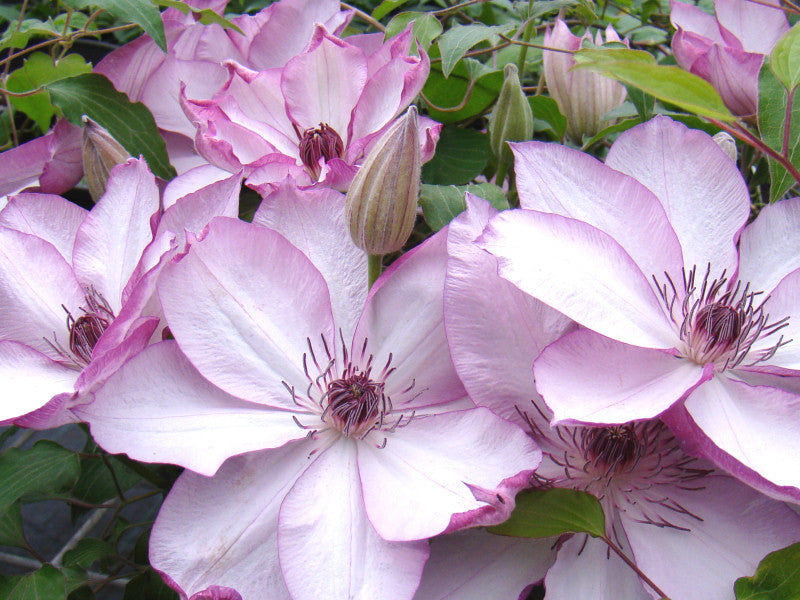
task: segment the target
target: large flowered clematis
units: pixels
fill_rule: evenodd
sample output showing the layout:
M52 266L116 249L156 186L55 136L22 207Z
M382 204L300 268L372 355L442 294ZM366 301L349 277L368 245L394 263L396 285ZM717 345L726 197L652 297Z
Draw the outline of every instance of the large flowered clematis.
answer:
M749 193L734 163L707 135L660 116L623 134L612 146L605 165L586 155L560 146L537 143L515 145L522 210L501 213L491 222L484 236L484 247L499 259L499 273L518 287L589 328L566 335L543 352L535 364L537 387L554 413L556 423L622 423L664 415L668 422L692 438L699 451L738 477L773 494L798 496L800 465L794 458L800 451L800 398L786 381L800 370L798 300L800 199L767 206L752 225L744 227L749 215Z
M535 388L531 365L540 351L571 326L565 318L497 275L497 262L474 243L495 211L483 200L468 197L468 211L450 223L445 301L446 330L456 368L472 399L527 427L543 451L543 461L536 473L538 485L584 490L599 497L604 509L609 535L669 597L691 600L730 600L735 579L754 570L764 554L800 540L800 518L785 505L760 494L731 477L713 469L709 462L686 455L672 433L658 420L604 427L550 426L550 413ZM481 556L485 569L454 565L443 559L429 565L428 585L438 593L420 598L446 598L454 600L472 598L465 583L479 573L488 580L521 561L520 552L528 554L530 565L548 564L546 550L558 554L545 579L547 598L557 600L579 598L645 600L651 597L638 576L599 540L576 535L556 545L553 540L531 540L525 548L515 539L497 539ZM516 597L524 585L517 579L495 576L501 597Z
M131 160L113 169L106 192L90 212L56 195L25 193L14 196L0 213L0 305L3 317L0 327L0 368L5 387L0 420L43 429L76 420L69 407L89 400L91 392L127 359L148 344L159 323L160 309L152 301L155 277L165 251L176 246L185 229L200 229L214 213L214 209L227 202L234 214L238 205L239 178L233 176L185 198L161 216L157 184L143 160ZM160 216L159 240L154 242L154 227Z
M410 26L397 36L383 43L382 34L367 34L340 39L318 25L306 50L289 60L283 68L255 71L233 62L228 63L229 78L212 100L197 100L187 88L183 106L198 128L195 142L198 150L209 162L229 171L244 170L250 185L256 187L276 180L275 171L292 174L299 183L310 185L318 181L345 191L362 158L376 139L413 100L422 88L429 72L429 59L422 49L419 57L411 55L412 31ZM432 156L440 125L425 118L420 125L423 162Z
M150 346L98 391L96 402L78 408L97 441L111 452L123 451L138 460L176 463L188 467L164 503L151 537L151 562L186 596L212 585L235 587L245 599L412 598L429 552L425 538L447 530L507 518L517 490L526 485L540 455L534 443L518 428L468 401L449 358L441 315L446 242L442 233L397 261L374 285L361 315L331 302L327 282L307 257L274 230L229 219L215 219L184 256L164 268L158 290L174 340Z
M742 116L756 114L758 105L758 77L765 55L770 54L776 43L789 29L788 21L777 0L767 0L756 2L749 0L715 0L715 18L694 5L675 0L671 0L670 20L677 30L673 37L672 48L675 58L680 66L710 82L719 93L726 105L734 114Z
M162 14L168 49L167 55L147 36L143 36L109 54L96 66L95 71L105 75L133 101L141 101L150 109L166 141L171 162L180 173L206 163L193 149L195 128L180 107L181 84L186 86L186 92L191 98L210 99L226 80L227 74L223 61L231 60L250 69L269 69L281 67L291 58L300 53L309 42L316 23L322 23L332 32L340 32L352 16L350 11L341 11L337 0L282 0L273 3L255 15L244 15L231 19L244 33L224 29L217 24L205 25L173 8L168 9ZM190 0L189 4L198 8L210 8L222 15L227 1Z

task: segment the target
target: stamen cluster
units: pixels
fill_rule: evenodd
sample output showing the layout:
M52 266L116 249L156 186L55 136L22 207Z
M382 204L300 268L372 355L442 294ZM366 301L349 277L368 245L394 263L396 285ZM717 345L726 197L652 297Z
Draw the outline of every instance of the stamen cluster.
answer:
M80 306L79 310L83 313L76 318L66 307L62 305L67 315L66 322L68 333L68 351L61 346L54 337L54 341L45 340L58 354L64 358L66 364L80 370L86 367L91 361L94 348L105 331L113 321L115 316L107 300L93 287L88 287L84 289L85 306Z
M326 162L334 158L342 158L344 154L344 144L340 135L326 123L320 123L318 127L306 129L300 136L299 147L299 152L302 162L317 179L320 173L319 161L322 157Z

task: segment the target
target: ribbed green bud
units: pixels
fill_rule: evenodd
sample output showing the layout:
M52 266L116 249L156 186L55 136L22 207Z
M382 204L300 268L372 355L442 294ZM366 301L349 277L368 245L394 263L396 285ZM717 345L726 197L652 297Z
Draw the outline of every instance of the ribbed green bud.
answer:
M418 134L417 109L412 106L376 143L355 176L348 190L346 200L346 214L352 238L357 245L371 255L383 255L399 250L408 239L415 221L420 185L421 157Z
M82 139L82 155L85 178L92 198L96 203L104 193L109 176L113 167L126 161L131 156L113 137L106 129L88 117L84 115L82 119L83 130Z
M513 158L510 148L505 142L510 141L526 141L531 139L533 135L533 116L531 108L526 96L521 86L516 65L509 63L504 68L505 79L494 109L489 118L488 129L491 149L498 162L510 164Z

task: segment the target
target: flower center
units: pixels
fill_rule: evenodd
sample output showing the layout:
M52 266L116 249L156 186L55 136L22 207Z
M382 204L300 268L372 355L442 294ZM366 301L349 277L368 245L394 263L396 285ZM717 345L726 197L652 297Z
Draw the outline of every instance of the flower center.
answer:
M301 160L315 179L319 179L320 171L319 161L321 157L326 162L334 158L342 158L344 153L344 145L342 139L338 133L326 123L320 123L319 127L306 129L300 137L299 152Z
M347 436L353 432L360 431L367 427L372 427L378 423L388 407L387 398L384 393L384 383L371 380L368 375L362 372L358 372L329 382L326 393L327 403L324 414L330 417L334 426Z
M587 459L593 461L598 466L606 470L607 474L623 470L631 465L640 456L641 446L632 424L586 429L583 442Z
M767 298L760 299L763 293L750 291L749 283L729 282L724 272L718 279L710 279L710 264L702 281L697 281L696 268L684 274L682 287L676 285L670 277L665 274L667 283L661 284L654 278L658 291L672 321L678 326L681 339L684 343L682 355L701 365L713 362L719 371L736 367L748 359L747 366L768 360L782 346L790 342L781 336L766 348L751 353L751 348L756 341L771 336L788 325L788 316L773 322L763 308Z
M113 321L115 317L110 306L105 298L94 287L84 288L85 305L78 308L83 314L76 318L66 307L62 305L67 315L66 322L68 333L68 350L64 349L57 340L51 341L45 338L46 342L61 356L65 359L66 364L79 370L85 368L91 361L94 348L105 331Z

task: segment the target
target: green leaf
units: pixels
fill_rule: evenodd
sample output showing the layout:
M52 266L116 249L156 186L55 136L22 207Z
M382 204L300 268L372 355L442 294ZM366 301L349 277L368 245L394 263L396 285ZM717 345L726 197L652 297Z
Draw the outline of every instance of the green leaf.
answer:
M34 36L40 36L50 38L57 38L61 36L61 30L56 28L51 19L45 21L41 21L37 19L24 19L17 30L16 20L10 24L8 28L0 40L0 50L7 48L23 48L28 45L30 38Z
M524 7L523 20L539 18L538 17L557 12L562 8L566 8L574 6L579 2L576 0L537 0L532 3L531 10L527 12L528 2L522 3Z
M215 24L219 25L225 29L230 29L244 35L243 31L234 23L226 19L209 8L201 9L190 6L184 2L179 0L150 0L155 4L161 6L174 8L185 14L193 13L202 24L206 25Z
M24 533L20 505L18 502L14 502L0 518L0 546L4 546L27 547L27 542Z
M53 494L68 488L77 480L79 473L79 461L76 454L51 441L41 440L31 448L26 450L11 448L0 457L0 480L3 484L0 488L0 514L4 514L12 504L25 495L35 493L46 493Z
M797 600L800 596L800 542L785 548L768 554L759 564L754 577L743 577L736 580L734 589L737 600Z
M422 182L441 185L460 184L465 184L469 182L482 172L491 155L488 135L479 131L452 126L446 126L442 130L437 146L435 156L422 167Z
M640 118L634 118L630 119L627 119L606 127L590 138L583 143L582 150L585 151L593 145L607 136L616 133L620 133L629 129L642 122Z
M81 74L90 72L92 67L80 56L76 54L69 54L55 62L49 55L38 52L29 56L25 61L22 67L16 70L9 75L7 86L10 91L18 93L32 91L48 83ZM10 97L11 102L17 110L22 111L35 121L43 133L49 129L54 110L47 90L43 90L30 96L18 97Z
M793 99L790 111L790 128L788 134L788 142L787 153L789 161L796 167L800 168L800 99L797 98L798 94L790 94L773 72L769 65L769 60L766 60L759 77L759 101L758 122L761 139L769 146L779 153L783 153L786 113L790 95ZM784 196L797 182L781 164L770 157L769 161L770 183L770 202L775 202Z
M81 475L72 489L72 497L90 504L101 504L117 496L117 490L108 467L101 458L95 457L81 458ZM112 456L108 456L107 460L113 471L119 484L124 492L141 482L141 477L130 470Z
M115 554L115 549L107 542L101 539L89 538L85 538L78 541L75 547L64 554L63 561L64 566L69 567L76 567L82 569L88 569L94 562L111 555Z
M800 23L797 23L781 38L775 46L770 56L769 61L773 72L788 90L792 90L800 84Z
M0 598L7 600L56 600L66 597L66 583L63 574L49 564L45 564L35 572L24 575L4 577L0 578Z
M176 174L169 162L164 141L159 134L151 113L141 102L131 103L125 94L116 90L108 79L96 73L88 73L54 82L46 86L50 93L53 104L60 108L66 118L75 125L81 125L81 118L84 113L107 129L116 140L135 158L142 154L154 174L165 179L171 179Z
M489 528L490 532L502 535L521 537L541 538L568 533L587 533L595 537L603 537L605 533L604 515L601 505L595 496L585 492L571 489L554 488L520 493L516 499L516 506L509 520L499 525Z
M628 98L633 104L641 121L644 122L649 120L652 116L656 99L651 95L646 93L633 85L626 86Z
M408 0L384 0L372 11L372 17L377 20L381 19L392 11L408 2Z
M498 33L507 33L514 25L490 26L477 23L468 25L456 26L450 29L440 37L438 43L441 53L443 74L445 78L449 76L456 64L468 50L477 44L489 40L495 40Z
M487 200L498 210L508 209L509 205L502 189L493 184L487 183L463 186L447 186L422 184L420 202L425 220L434 231L438 231L448 225L450 221L466 209L465 192L469 192Z
M575 52L576 68L588 68L626 84L634 86L662 101L675 105L689 112L723 121L733 121L736 119L725 106L716 90L706 81L678 67L658 65L652 55L644 51L621 49L585 49Z
M464 59L457 64L449 79L445 78L438 65L432 66L428 79L423 89L423 94L429 102L429 116L442 123L454 123L481 114L495 101L499 94L504 78L502 70L493 70L479 62L472 59ZM438 111L438 107L457 110Z
M532 109L534 118L534 131L544 131L549 133L554 140L558 141L563 139L566 131L567 121L565 116L560 112L557 102L549 96L537 95L527 97Z
M18 20L19 15L19 9L15 7L11 6L0 6L0 23L4 20L11 22Z
M64 4L78 10L95 6L107 12L114 17L122 21L139 25L156 43L166 54L167 49L165 34L159 10L150 0L63 0Z
M428 13L414 12L404 12L395 16L386 27L385 36L385 40L400 34L410 22L414 21L412 34L421 45L427 50L435 39L442 33L443 29L441 23L432 15Z
M161 577L152 570L149 570L144 573L135 577L126 585L123 600L178 600L178 596L176 592L170 588L162 581Z

